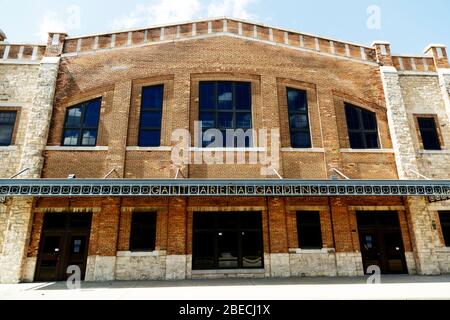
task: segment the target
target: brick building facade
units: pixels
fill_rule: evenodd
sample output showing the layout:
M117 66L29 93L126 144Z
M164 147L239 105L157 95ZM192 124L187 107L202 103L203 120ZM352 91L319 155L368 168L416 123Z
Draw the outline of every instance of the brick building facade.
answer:
M226 18L107 34L70 38L66 34L51 33L46 47L0 42L0 114L14 115L15 123L3 125L9 144L0 148L0 197L0 283L65 279L68 265L80 266L83 278L88 281L230 277L360 276L372 265L378 265L383 273L435 274L448 273L450 266L450 181L450 68L445 46L431 45L422 56L393 56L388 42L376 42L369 47ZM229 164L195 161L178 166L173 163L174 132L182 128L195 139L196 121L212 121L210 128L279 130L279 141L264 149L252 144L243 150L245 159L269 151L278 159L276 168L262 161ZM187 153L197 160L207 151L193 141ZM209 149L231 156L239 152L237 148ZM260 175L265 167L270 175Z

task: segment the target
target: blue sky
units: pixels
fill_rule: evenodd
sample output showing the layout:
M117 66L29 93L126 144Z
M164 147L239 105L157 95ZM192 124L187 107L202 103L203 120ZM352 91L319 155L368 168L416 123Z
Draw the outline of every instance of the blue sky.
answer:
M131 28L145 27L150 25L208 17L227 16L241 18L276 26L368 45L374 40L390 40L394 53L420 54L429 43L441 43L450 46L450 0L409 1L405 0L343 0L339 1L325 0L279 0L275 1L263 0L129 0L125 1L111 0L0 0L0 28L7 34L9 42L42 42L47 31L66 31L72 36Z

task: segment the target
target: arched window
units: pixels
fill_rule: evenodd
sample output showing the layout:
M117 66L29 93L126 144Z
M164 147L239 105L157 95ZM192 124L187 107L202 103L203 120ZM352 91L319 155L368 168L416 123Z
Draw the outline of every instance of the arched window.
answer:
M378 129L376 115L375 113L353 105L346 103L345 108L347 123L348 133L350 144L350 148L355 149L379 149Z
M62 141L63 146L96 146L101 104L101 98L92 100L67 109L66 118L64 127L63 142Z

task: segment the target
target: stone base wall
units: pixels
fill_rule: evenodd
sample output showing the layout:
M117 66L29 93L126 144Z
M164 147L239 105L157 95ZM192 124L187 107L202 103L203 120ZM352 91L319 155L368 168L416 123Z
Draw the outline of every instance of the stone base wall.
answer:
M438 257L439 267L442 274L450 274L450 248L439 248L441 249L436 249L436 252Z
M164 280L166 272L166 257L165 253L150 253L146 254L140 253L135 254L130 252L119 252L116 259L115 278L117 280Z
M414 254L413 252L405 252L405 258L408 271L408 274L412 275L416 275L417 273L417 269Z
M181 280L186 279L187 271L186 273L187 257L186 255L170 255L166 257L166 274L165 276L166 280Z
M292 277L307 277L328 276L330 277L337 276L336 261L336 256L334 250L323 249L325 250L295 250L295 252L290 254L290 273Z
M282 278L289 277L291 276L290 263L290 255L288 254L271 254L270 257L270 261L266 261L265 263L270 265L270 276L273 278Z
M37 262L37 257L28 257L25 262L22 273L22 282L29 283L33 282L34 280Z
M361 253L336 253L336 257L337 275L340 276L350 276L348 277L357 276L364 276L365 272L364 271Z
M107 281L115 281L115 273L116 261L117 257L109 257L93 256L89 256L87 262L87 266L86 270L85 281L96 281L100 282Z

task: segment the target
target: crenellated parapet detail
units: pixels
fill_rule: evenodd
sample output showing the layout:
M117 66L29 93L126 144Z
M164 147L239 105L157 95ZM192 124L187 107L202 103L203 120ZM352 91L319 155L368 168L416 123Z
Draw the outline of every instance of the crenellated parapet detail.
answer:
M197 39L220 36L229 36L243 38L291 48L299 50L308 50L324 54L368 62L376 62L376 54L373 48L362 45L292 31L249 22L243 20L224 18L218 18L171 25L158 26L150 28L69 38L64 41L63 56L86 54L102 51L144 46L191 39Z

